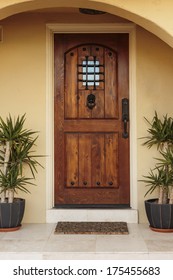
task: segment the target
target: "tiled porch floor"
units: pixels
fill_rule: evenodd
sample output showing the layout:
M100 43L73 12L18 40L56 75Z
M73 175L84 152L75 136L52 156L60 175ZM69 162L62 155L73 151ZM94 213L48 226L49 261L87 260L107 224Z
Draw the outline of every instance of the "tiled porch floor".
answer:
M162 259L168 259L173 260L173 233L157 233L150 230L147 224L128 224L129 235L54 235L54 229L57 224L24 224L19 231L7 233L0 233L0 259L3 260L12 259L10 260L19 259L27 260L26 259L38 260L73 259L117 259L121 260L126 259Z

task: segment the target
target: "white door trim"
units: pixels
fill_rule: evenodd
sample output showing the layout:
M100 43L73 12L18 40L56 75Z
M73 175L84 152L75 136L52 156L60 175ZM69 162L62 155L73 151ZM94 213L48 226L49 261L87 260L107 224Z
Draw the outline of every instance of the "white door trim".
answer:
M130 23L128 24L79 24L55 24L47 24L46 27L46 152L47 156L46 161L46 209L47 211L53 208L54 204L54 58L53 43L54 33L129 33L129 88L130 110L130 205L133 210L137 209L137 150L136 127L136 30L135 25Z

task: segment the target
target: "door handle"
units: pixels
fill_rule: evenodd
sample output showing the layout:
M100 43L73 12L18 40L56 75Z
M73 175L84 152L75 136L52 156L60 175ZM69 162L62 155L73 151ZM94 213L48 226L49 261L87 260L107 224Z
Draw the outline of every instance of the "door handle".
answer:
M124 127L123 126L124 132L123 130L122 137L124 138L128 138L129 136L129 134L127 130L127 124L129 121L129 100L127 98L123 98L122 101L122 119Z

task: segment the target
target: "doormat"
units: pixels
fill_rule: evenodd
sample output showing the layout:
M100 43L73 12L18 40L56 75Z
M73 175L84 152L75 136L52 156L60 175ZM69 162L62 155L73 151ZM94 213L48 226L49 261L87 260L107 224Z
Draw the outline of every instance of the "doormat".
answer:
M56 227L55 230L55 234L99 234L118 235L122 235L130 233L128 231L127 223L125 222L58 222Z

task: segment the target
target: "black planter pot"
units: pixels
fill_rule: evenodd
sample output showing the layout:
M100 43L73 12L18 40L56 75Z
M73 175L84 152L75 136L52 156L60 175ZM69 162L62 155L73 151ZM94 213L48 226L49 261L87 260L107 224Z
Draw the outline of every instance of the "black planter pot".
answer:
M23 218L25 207L25 199L17 198L15 198L13 203L0 203L0 231L11 231L18 230L21 226L21 222Z
M145 207L147 216L150 226L151 229L155 231L164 232L173 232L173 204L158 204L157 201L159 200L155 199L150 199L145 201Z

